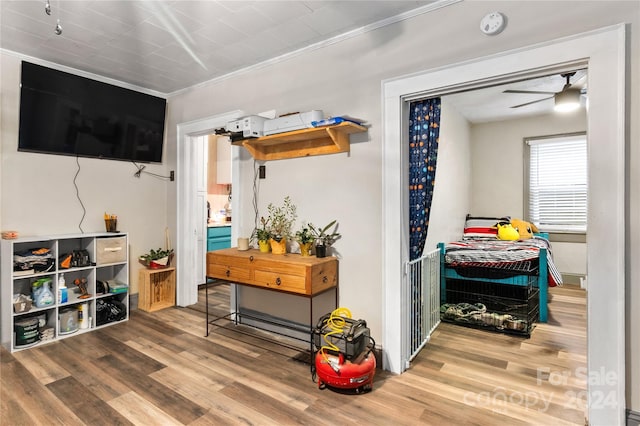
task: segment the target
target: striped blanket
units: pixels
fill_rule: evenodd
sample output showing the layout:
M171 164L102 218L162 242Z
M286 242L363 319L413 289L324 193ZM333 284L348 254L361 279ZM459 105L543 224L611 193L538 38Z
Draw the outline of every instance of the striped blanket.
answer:
M517 275L532 275L537 274L538 266L538 255L540 248L547 248L548 286L557 286L562 285L562 278L554 263L550 244L545 238L535 237L533 239L516 241L505 241L489 239L465 239L461 241L453 242L446 245L445 262L446 266L453 268L461 275L471 277L466 271L494 271L502 275L495 278Z

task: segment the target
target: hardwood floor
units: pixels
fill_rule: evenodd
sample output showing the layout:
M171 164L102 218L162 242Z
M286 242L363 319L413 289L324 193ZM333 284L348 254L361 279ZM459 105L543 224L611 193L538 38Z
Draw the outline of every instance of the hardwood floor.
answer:
M530 339L442 324L435 331L430 342L403 375L393 375L378 369L372 393L354 395L319 389L312 380L308 365L297 360L305 344L293 340L285 346L276 345L259 332L238 333L232 326L211 329L211 334L206 339L203 301L191 308L171 308L152 313L134 310L128 322L12 354L3 349L0 353L0 416L2 425L179 425L221 425L225 424L280 425L298 424L321 425L370 424L374 425L459 424L479 425L560 424L584 424L586 349L586 300L584 291L574 286L551 289L550 321L535 328ZM228 285L210 288L210 305L213 312L225 313L228 302Z

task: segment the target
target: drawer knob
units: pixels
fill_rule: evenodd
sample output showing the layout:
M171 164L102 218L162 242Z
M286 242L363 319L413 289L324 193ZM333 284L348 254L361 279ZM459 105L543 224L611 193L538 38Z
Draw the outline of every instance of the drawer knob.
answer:
M230 275L230 271L228 268L225 273L226 277L229 277Z
M252 254L249 258L249 259L251 263L254 259L254 257Z
M328 282L328 278L327 276L323 276L322 281L323 283L327 283Z
M277 277L275 281L276 285L281 285L281 281L280 277Z

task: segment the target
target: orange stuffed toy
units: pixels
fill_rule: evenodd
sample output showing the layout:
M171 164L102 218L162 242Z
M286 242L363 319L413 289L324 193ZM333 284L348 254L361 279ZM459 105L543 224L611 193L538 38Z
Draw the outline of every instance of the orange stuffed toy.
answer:
M538 233L539 229L532 223L528 222L518 219L511 219L511 225L518 230L519 235L521 240L533 238L534 233Z

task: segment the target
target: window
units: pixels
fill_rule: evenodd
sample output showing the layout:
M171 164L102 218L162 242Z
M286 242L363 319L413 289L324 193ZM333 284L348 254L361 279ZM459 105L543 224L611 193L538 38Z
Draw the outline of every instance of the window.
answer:
M524 139L529 153L525 166L527 173L525 177L525 193L528 193L528 200L525 201L529 220L537 225L541 231L552 232L562 232L587 233L587 146L586 133L568 135Z

